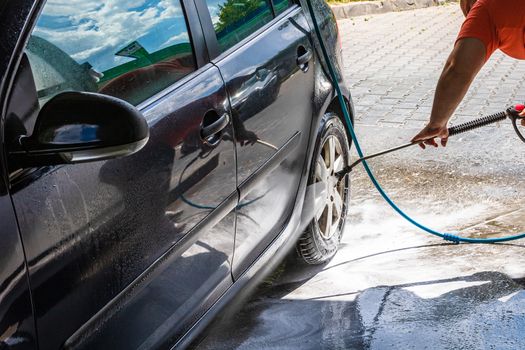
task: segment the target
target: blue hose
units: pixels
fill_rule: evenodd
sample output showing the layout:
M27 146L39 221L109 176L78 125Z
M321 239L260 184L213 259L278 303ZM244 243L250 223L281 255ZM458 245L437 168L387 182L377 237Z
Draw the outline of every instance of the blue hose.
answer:
M468 238L462 237L449 233L442 233L432 229L418 222L412 218L397 206L393 201L386 193L380 185L371 170L366 160L363 160L362 163L366 172L374 186L384 199L396 212L413 225L426 232L442 238L447 241L458 243L462 242L469 243L496 243L510 241L525 238L525 233L495 238ZM349 112L339 85L337 76L326 49L312 5L310 0L306 1L323 56L329 71L333 85L336 91L339 103L345 119L347 128L355 145L359 157L363 158L364 156L361 148L353 128L353 125L349 115Z

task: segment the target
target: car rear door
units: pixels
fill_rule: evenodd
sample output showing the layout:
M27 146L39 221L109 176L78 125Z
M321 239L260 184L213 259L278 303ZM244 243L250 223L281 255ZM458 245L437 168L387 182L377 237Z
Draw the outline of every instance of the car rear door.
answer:
M209 63L193 1L106 2L101 0L63 2L48 0L30 37L19 68L8 108L11 118L5 129L9 139L14 141L24 128L30 135L38 110L53 96L65 90L91 91L113 95L138 106L150 126L150 140L140 152L125 158L72 165L25 169L11 169L10 180L11 192L27 257L40 349L70 348L121 349L167 347L183 334L232 283L231 272L234 232L234 209L237 202L235 155L226 91L218 69Z
M284 227L291 213L304 167L309 131L311 126L314 89L314 70L315 58L310 40L310 30L304 14L299 6L288 0L279 0L272 3L266 0L197 0L205 35L213 57L212 61L221 71L230 100L237 145L238 178L241 201L237 209L237 223L233 269L234 277L238 277Z

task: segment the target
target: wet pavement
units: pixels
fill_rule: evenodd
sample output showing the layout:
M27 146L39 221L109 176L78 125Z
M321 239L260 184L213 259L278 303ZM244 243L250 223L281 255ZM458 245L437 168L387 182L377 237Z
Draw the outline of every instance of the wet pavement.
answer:
M286 262L269 278L239 311L224 316L210 328L198 349L525 349L525 240L495 245L450 244L421 232L408 224L390 209L373 189L362 168L353 171L349 216L340 251L327 265L305 267ZM514 135L510 123L498 125L451 138L447 148L421 150L417 147L370 161L381 183L397 203L419 221L433 228L472 237L486 237L525 231L525 189L520 185L525 166L521 152L523 145ZM351 89L358 114L357 131L366 154L408 141L428 117L435 83L462 20L457 4L433 8L350 19L340 22L345 53L347 82ZM459 123L484 113L496 112L524 97L525 62L518 63L497 53L485 67L455 117L454 122Z

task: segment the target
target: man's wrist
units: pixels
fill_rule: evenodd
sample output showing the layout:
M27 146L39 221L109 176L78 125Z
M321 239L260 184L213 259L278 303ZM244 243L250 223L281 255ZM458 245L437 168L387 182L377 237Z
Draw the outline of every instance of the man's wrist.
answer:
M435 129L440 129L446 127L448 122L446 121L442 122L440 121L436 121L430 120L428 124L427 123L427 127Z

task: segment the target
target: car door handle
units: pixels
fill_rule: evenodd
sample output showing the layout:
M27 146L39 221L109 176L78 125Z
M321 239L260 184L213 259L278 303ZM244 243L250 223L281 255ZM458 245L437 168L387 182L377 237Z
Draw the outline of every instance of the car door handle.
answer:
M206 140L222 131L222 130L228 126L230 120L229 115L226 113L220 117L216 120L210 124L201 128L201 137L205 140Z
M304 71L305 73L308 69L308 62L311 60L312 56L312 52L303 48L303 53L298 56L296 62L300 69Z

